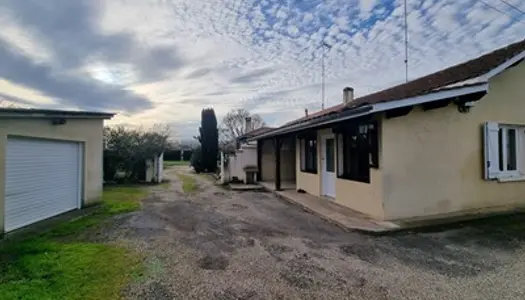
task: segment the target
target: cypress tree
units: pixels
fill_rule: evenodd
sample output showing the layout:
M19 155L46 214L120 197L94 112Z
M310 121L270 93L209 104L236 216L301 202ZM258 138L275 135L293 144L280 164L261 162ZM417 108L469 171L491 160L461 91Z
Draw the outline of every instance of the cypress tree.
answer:
M201 151L201 157L203 169L209 172L215 172L217 168L218 150L218 135L217 120L213 108L202 109L201 116L201 126L199 129L200 133Z

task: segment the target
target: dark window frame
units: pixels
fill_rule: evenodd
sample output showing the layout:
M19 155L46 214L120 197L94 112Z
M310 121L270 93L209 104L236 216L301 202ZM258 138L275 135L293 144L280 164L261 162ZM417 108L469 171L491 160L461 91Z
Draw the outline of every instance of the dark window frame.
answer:
M318 142L316 136L304 136L299 138L300 154L300 168L301 172L309 173L313 174L317 174L318 170Z
M342 143L342 145L337 145L337 178L367 183L371 182L370 168L379 168L379 146L378 121L366 121L368 122L352 123L344 126L343 130L339 130L337 138L337 143Z

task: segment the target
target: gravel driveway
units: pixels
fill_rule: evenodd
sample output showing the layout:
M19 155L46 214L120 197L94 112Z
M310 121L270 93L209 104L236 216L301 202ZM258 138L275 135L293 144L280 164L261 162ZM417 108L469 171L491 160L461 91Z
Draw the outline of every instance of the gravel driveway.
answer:
M268 193L227 191L196 175L199 185L198 191L192 194L183 194L176 172L190 173L189 168L179 167L166 170L166 175L171 181L170 187L155 187L139 212L119 217L110 228L104 232L104 239L125 244L143 253L146 259L147 279L135 281L124 293L129 299L499 299L525 299L525 217L518 216L498 221L439 232L408 233L377 237L344 231Z

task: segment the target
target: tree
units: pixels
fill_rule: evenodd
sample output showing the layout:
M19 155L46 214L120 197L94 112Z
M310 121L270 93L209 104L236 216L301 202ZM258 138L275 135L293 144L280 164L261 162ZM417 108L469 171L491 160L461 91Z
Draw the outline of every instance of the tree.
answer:
M200 160L202 163L202 169L208 172L215 172L217 168L218 150L218 135L217 120L213 109L209 108L207 109L203 109L201 113L201 127L199 128L200 134L198 138L201 144L200 154ZM197 170L196 166L193 167Z
M251 117L252 129L257 129L263 127L265 124L263 120L260 115L256 114L250 114L247 110L243 109L233 109L228 112L222 120L220 127L221 143L226 144L235 141L237 137L241 136L246 133L245 120L247 117Z

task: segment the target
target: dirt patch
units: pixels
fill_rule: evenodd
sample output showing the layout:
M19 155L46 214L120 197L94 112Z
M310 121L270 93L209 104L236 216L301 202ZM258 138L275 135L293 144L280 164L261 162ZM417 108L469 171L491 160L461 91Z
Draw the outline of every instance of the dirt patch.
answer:
M140 299L168 300L177 299L173 293L163 284L155 281L144 284L139 289L135 290L129 290L122 292L127 298Z
M384 252L410 266L438 273L452 277L462 277L477 276L483 273L493 271L502 264L496 256L486 256L481 252L475 252L470 249L443 239L421 235L408 235L401 238L389 238L387 243L376 243L383 253Z
M225 270L228 265L229 265L229 261L226 257L222 256L216 256L206 255L198 261L198 266L203 269L210 270Z
M266 251L275 258L279 260L283 260L282 255L293 251L292 247L280 244L264 244L263 246Z
M240 231L244 234L260 238L269 237L283 237L287 235L284 231L274 228L266 226L262 226L255 224L247 224L246 226L240 229Z
M302 289L315 289L317 285L323 281L322 278L327 277L326 271L323 267L319 266L312 262L308 254L304 253L299 255L297 255L291 260L286 263L286 268L280 275L287 283L295 287Z
M230 206L233 206L231 207L237 210L243 210L249 208L245 205L240 204L234 203Z
M349 256L354 256L360 259L369 263L373 263L377 262L379 257L378 252L374 247L370 245L350 244L346 244L339 247L342 253Z
M254 299L257 295L258 294L254 291L245 291L239 290L241 291L231 288L226 289L226 290L214 293L214 295L215 299L220 300L247 300Z

